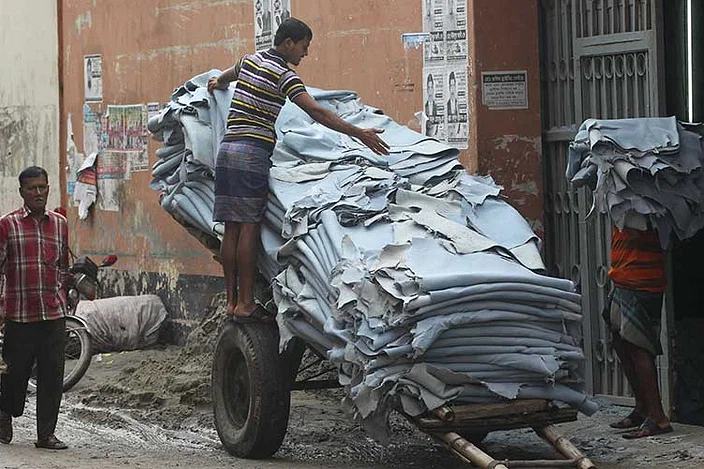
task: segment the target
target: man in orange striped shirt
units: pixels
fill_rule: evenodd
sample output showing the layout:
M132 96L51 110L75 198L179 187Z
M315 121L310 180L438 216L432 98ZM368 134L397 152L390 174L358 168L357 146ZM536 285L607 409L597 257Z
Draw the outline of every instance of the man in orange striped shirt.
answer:
M627 228L622 231L614 228L612 232L610 277L615 286L609 308L604 317L612 332L612 343L635 395L635 408L627 417L610 425L614 428L622 429L635 428L622 436L628 439L640 438L674 431L662 407L655 357L663 352L659 339L663 294L667 286L664 258L657 231L640 231Z

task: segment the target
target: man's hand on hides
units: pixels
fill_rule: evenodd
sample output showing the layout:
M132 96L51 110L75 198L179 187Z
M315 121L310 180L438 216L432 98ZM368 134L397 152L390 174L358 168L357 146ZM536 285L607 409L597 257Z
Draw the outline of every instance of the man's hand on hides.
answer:
M213 77L209 79L207 86L208 91L212 94L215 89L222 90L226 89L228 85L221 85L218 80L218 77Z
M354 136L360 140L375 153L379 155L388 155L390 146L377 135L383 133L384 129L374 128L369 129L360 129L360 131Z

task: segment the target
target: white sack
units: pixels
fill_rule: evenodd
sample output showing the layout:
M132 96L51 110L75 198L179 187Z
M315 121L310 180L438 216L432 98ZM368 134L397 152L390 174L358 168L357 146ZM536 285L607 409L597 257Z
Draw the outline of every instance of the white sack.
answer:
M160 328L167 317L167 312L160 298L155 295L142 295L138 296L123 296L101 299L93 301L83 300L79 302L76 314L87 322L91 334L94 353L142 349L155 345L158 339Z

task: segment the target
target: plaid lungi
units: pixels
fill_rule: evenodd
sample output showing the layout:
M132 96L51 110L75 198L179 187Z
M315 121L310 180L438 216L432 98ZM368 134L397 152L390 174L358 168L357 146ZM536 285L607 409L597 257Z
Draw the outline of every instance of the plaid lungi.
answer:
M660 340L663 293L655 293L619 288L615 288L608 313L605 317L607 323L612 331L619 334L623 339L647 351L655 357L663 353Z
M272 150L250 141L240 140L232 142L222 142L217 155L215 171L215 198L213 216L213 221L221 222L230 221L244 223L252 223L261 222L266 210L268 190L268 180Z

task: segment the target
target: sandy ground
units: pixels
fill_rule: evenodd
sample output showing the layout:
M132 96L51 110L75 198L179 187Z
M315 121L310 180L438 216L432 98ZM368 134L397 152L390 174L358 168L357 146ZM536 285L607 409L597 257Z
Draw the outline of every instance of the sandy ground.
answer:
M265 461L247 461L232 457L222 449L212 421L209 381L211 345L218 326L213 320L204 323L202 329L194 333L186 346L95 356L87 375L74 389L65 394L57 435L71 445L67 451L56 452L34 449L34 397L29 398L26 415L15 420L15 438L11 445L0 445L0 469L19 468L154 468L197 467L204 469L227 467L252 469L265 468L329 468L333 469L392 468L455 469L469 467L436 442L400 418L392 420L393 435L389 446L380 446L342 412L339 403L339 391L297 391L293 393L289 430L281 448L273 459ZM603 405L601 411L591 417L582 416L575 422L559 425L559 429L602 469L669 468L704 468L704 428L676 424L676 433L635 441L627 441L607 426L609 422L627 413L629 409ZM491 433L481 446L496 459L516 459L557 458L555 452L529 429Z

